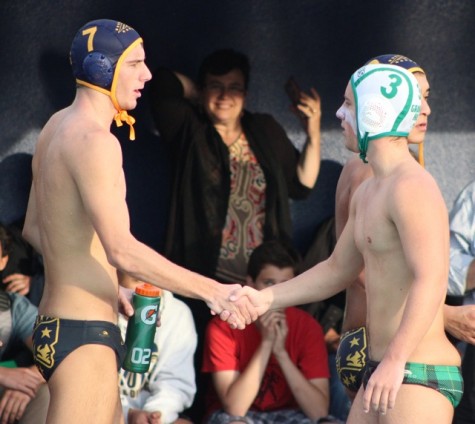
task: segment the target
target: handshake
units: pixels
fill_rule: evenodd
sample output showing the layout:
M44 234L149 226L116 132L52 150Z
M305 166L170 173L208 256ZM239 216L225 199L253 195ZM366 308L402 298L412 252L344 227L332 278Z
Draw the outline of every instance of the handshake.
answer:
M205 300L213 315L218 315L221 320L228 322L231 328L243 329L248 325L255 321L269 309L273 301L273 293L270 287L260 291L248 286L242 286L238 284L218 284L214 293L211 299Z

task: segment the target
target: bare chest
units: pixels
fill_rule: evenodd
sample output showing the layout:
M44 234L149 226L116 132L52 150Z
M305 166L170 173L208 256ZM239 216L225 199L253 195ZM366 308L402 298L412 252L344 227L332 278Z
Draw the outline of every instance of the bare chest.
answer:
M387 190L374 187L368 187L357 200L355 214L355 241L358 248L363 254L367 253L382 254L385 252L393 251L396 246L399 246L399 239L396 227L391 215L389 194Z

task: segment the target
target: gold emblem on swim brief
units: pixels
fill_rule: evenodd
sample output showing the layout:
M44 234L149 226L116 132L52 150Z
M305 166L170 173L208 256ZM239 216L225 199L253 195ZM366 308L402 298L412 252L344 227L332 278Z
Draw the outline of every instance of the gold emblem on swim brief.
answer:
M35 360L41 365L47 368L53 368L55 361L55 345L57 344L60 325L58 318L48 318L50 319L43 320L38 324L35 331L40 333L36 335L34 349Z
M366 365L367 351L367 344L366 331L364 327L348 332L342 336L338 350L338 354L336 360L337 371L341 381L345 386L351 390L356 391L360 383L363 371Z

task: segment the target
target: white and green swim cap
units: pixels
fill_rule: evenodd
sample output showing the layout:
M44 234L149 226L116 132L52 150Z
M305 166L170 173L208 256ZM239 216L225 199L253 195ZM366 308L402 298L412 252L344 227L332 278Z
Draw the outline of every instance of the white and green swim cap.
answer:
M356 71L352 76L350 80L355 100L358 145L361 159L366 162L366 155L369 141L388 136L407 137L415 124L421 109L421 93L416 79L412 73L398 66L386 64L368 64Z

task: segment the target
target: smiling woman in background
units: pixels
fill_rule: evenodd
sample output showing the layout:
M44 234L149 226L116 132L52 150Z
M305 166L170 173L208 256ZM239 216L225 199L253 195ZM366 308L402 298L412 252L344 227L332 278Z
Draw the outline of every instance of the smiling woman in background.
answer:
M309 194L315 183L320 169L320 98L313 88L310 95L300 92L299 103L293 108L307 132L307 141L301 154L292 144L281 125L269 114L252 113L244 109L249 85L250 66L247 56L231 49L213 51L201 64L197 85L183 75L164 68L156 69L151 85L152 114L161 138L171 149L173 168L173 185L164 256L189 269L214 277L223 282L244 282L246 278L246 266L251 252L265 240L276 239L289 241L291 236L289 198L304 198ZM187 301L193 311L200 342L210 313L194 302Z

